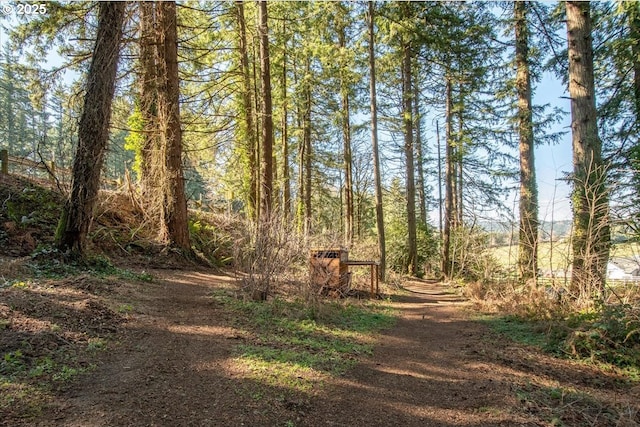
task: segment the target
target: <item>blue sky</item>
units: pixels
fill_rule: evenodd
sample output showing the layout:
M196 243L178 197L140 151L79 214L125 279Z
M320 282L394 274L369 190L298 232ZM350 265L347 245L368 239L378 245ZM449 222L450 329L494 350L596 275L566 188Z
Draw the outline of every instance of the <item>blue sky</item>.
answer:
M535 148L535 162L539 195L539 209L540 219L550 221L552 211L554 211L554 220L560 220L571 219L571 211L569 201L570 188L566 181L562 180L566 173L572 171L572 150L571 135L569 131L557 145L540 145ZM533 101L536 105L549 104L560 107L567 113L562 120L553 130L570 131L570 102L567 98L568 95L561 81L546 72L541 82L537 85Z

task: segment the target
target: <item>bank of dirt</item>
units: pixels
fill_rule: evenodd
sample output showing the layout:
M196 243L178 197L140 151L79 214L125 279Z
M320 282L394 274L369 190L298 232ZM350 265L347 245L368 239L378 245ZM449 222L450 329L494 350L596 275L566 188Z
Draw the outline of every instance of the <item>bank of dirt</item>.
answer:
M377 334L372 355L362 355L355 366L340 376L327 376L306 392L291 393L250 378L234 363L234 348L252 337L212 295L222 289L232 289L233 278L206 270L154 270L154 281L142 282L115 279L94 283L89 279L74 284L80 313L102 313L102 321L82 321L102 334L107 348L94 354L85 373L54 389L39 410L25 419L5 409L1 425L72 426L470 426L630 426L639 424L639 391L616 376L588 366L554 358L500 337L472 318L466 302L445 290L441 284L418 281L406 283L407 290L391 298L398 321L394 327ZM5 307L5 317L11 316L15 304ZM9 333L11 325L0 332Z

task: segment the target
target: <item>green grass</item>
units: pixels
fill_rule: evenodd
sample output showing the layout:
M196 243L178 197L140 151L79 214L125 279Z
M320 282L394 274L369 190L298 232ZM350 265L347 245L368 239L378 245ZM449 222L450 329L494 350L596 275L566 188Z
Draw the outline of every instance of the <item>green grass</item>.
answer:
M571 314L564 318L557 318L550 320L539 320L523 319L516 316L483 316L478 320L487 325L494 331L518 343L536 347L557 357L569 358L593 365L604 371L614 371L633 382L640 382L640 357L637 352L638 334L640 334L637 321L621 307L611 306L599 311L593 310Z
M522 344L550 350L552 346L548 332L545 328L546 324L543 322L537 322L521 319L515 316L484 316L480 318L481 322L487 325L494 331L509 338L514 341Z
M540 242L538 248L538 265L541 270L558 270L566 269L571 258L571 247L568 239L556 242ZM490 248L489 251L502 266L506 268L515 266L517 262L518 252L518 246L515 244L510 247L505 246ZM614 243L611 249L611 257L632 257L640 254L640 243L636 242Z
M567 268L570 257L570 246L567 240L557 242L540 242L538 246L538 265L541 270L547 270L551 269L555 270ZM506 268L515 267L518 257L518 246L515 244L510 247L506 246L495 247L489 249L490 252L501 265Z
M236 362L249 372L249 377L264 384L292 390L308 391L322 375L338 376L343 374L363 356L371 354L374 341L372 334L395 324L395 318L388 307L379 303L360 303L356 304L337 302L326 303L315 310L298 301L286 301L278 299L266 302L248 302L218 294L213 297L234 312L237 326L250 332L253 337L252 342L236 346Z
M117 267L113 265L110 259L102 255L98 255L77 260L65 260L65 256L54 247L44 247L35 251L31 256L32 260L28 265L35 278L61 279L69 276L73 276L83 274L89 274L93 277L102 278L112 277L114 276L121 279L148 282L153 281L153 276L145 271L139 273Z

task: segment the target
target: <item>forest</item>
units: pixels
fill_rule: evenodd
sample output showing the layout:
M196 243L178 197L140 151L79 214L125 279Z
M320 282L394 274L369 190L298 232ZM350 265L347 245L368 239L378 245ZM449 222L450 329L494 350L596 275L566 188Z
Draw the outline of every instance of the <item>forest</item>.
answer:
M453 307L460 298L491 319L485 324L501 336L523 336L560 358L590 362L592 369L613 370L625 387L635 387L640 370L640 3L625 0L596 2L474 1L189 1L79 1L3 2L0 20L0 247L0 375L11 401L0 399L0 408L10 424L34 418L17 383L53 378L84 363L86 348L67 365L47 353L28 350L38 340L18 327L18 313L37 306L46 289L61 286L83 294L91 313L83 324L102 319L81 339L104 346L125 324L162 307L167 311L200 309L125 302L95 302L152 289L161 302L166 297L153 281L182 282L181 270L233 277L231 288L208 295L251 331L231 337L245 341L253 333L270 337L266 324L287 331L279 316L330 324L341 316L371 316L371 334L393 327L388 308L413 289L423 299L445 290ZM559 412L544 392L521 386L518 396L537 406L542 425L639 425L640 409L631 403L621 409L598 400L599 414L591 414L592 396L575 412ZM334 283L317 283L313 252L341 249L353 261L351 271ZM567 168L556 168L555 188L548 185L549 152L563 146ZM362 264L371 265L371 294L375 267L382 289L368 303L369 277ZM254 425L282 425L284 415L276 413L254 421ZM287 357L252 353L244 343L243 351L267 363ZM285 425L316 425L299 414ZM121 281L128 284L102 295L104 284ZM567 219L555 207L556 199L565 202ZM127 414L104 425L125 425ZM373 350L351 349L347 359ZM15 399L28 409L9 410ZM409 418L406 425L433 425ZM434 325L450 314L440 311ZM326 362L307 362L314 370ZM177 291L197 297L192 288Z

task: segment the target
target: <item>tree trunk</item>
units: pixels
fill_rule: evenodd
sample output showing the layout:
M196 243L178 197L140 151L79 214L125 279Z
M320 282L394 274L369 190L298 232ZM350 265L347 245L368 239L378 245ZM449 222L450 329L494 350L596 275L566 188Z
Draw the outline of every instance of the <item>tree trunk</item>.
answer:
M290 179L289 156L288 127L288 115L287 92L287 52L286 29L286 21L283 21L283 34L285 34L285 38L282 63L282 118L282 166L283 198L282 202L283 216L286 222L290 218L291 212L291 184Z
M345 244L349 247L352 245L354 232L354 209L353 186L353 174L350 117L350 105L348 83L343 75L341 77L341 91L343 146L344 168L345 179L344 186L345 190L344 213L344 232ZM346 49L346 41L345 28L341 27L338 31L339 47L341 51ZM342 64L340 72L343 74L345 65Z
M249 64L249 60L245 18L244 9L244 1L235 1L237 15L239 34L239 41L240 63L243 83L242 94L243 117L244 123L244 134L243 153L247 170L243 174L248 195L246 195L249 217L255 220L257 219L257 201L258 187L256 152L257 141L255 136L256 132L254 121L254 112L252 100L251 70Z
M154 168L153 161L158 158L157 154L158 148L157 85L157 60L158 56L155 31L156 21L156 3L148 1L139 1L141 38L140 43L140 73L141 87L140 108L144 126L144 139L141 151L141 160L140 179L144 204L149 214L154 214L154 189L157 185L158 180L154 176Z
M255 186L253 196L255 203L255 219L258 220L260 216L261 168L260 164L261 160L260 152L261 150L261 128L262 122L259 118L262 113L261 109L263 104L260 101L260 92L261 92L258 66L260 61L254 59L259 58L259 53L256 54L256 43L252 43L253 56L251 57L255 60L251 61L252 66L253 90L253 110L255 114L253 122L254 124L254 132L255 142L252 161L254 166L253 175L253 179L255 179Z
M14 71L14 64L15 60L10 53L5 51L6 52L5 56L6 66L4 77L5 77L6 91L6 96L3 103L4 111L4 115L6 119L6 126L7 132L5 136L5 144L11 148L9 144L18 140L15 133L15 116L14 103L16 96L16 87L13 85L16 78Z
M424 160L422 142L422 131L421 127L422 119L420 108L419 89L416 83L414 86L414 112L416 143L415 143L417 162L416 168L417 174L416 181L418 201L419 211L419 217L422 224L427 224L427 216L426 197L424 173Z
M438 190L438 204L439 232L440 240L442 243L443 233L443 208L442 185L442 175L441 152L440 134L439 127L439 123L436 119L436 134L437 156L437 170L438 178L437 176Z
M272 103L269 50L268 29L268 23L267 0L262 0L258 2L259 28L259 37L260 47L259 51L260 57L260 72L262 91L262 129L261 148L260 152L261 158L261 169L260 214L263 219L270 220L273 207L273 146L274 142L273 127Z
M416 220L416 215L414 165L413 128L413 120L412 113L413 109L412 78L412 55L410 46L407 42L403 47L403 60L402 64L403 86L404 147L405 156L406 176L407 219L408 233L407 239L408 245L408 265L407 271L411 276L416 276L418 271L417 261Z
M71 193L65 204L56 235L57 246L64 251L69 251L81 257L84 252L86 237L92 221L93 211L99 190L100 176L104 160L104 155L108 141L112 101L115 89L115 83L124 16L125 2L100 2L97 33L91 62L88 74L84 105L78 128L78 145L73 165Z
M454 157L455 161L455 171L456 177L454 186L455 188L455 219L454 221L455 227L459 227L463 225L463 172L464 150L464 97L462 84L459 84L459 102L457 106L458 125L457 140Z
M576 298L591 298L595 292L602 292L605 283L610 244L610 234L608 214L608 195L605 182L606 172L601 153L601 141L598 137L593 62L593 51L591 33L590 2L566 1L569 68L569 92L571 99L571 121L574 163L572 204L573 212L573 263L571 289Z
M446 78L445 98L446 106L445 116L446 126L445 171L445 212L443 236L442 263L442 271L445 278L450 279L452 276L452 263L450 257L451 235L451 231L455 221L455 215L454 204L455 196L454 191L456 178L454 152L454 144L452 130L452 117L453 113L452 86L451 79L448 75Z
M182 161L182 136L179 103L179 83L177 55L178 50L176 2L171 1L165 1L157 4L158 22L159 27L158 36L158 46L160 57L159 65L158 100L158 108L161 138L165 161L164 192L165 223L169 242L190 254L191 248L188 227L188 220Z
M519 213L520 217L519 238L519 258L518 262L520 279L526 281L537 277L538 218L538 198L535 174L533 122L531 84L529 65L529 32L527 22L527 14L528 2L516 1L514 5L516 53L516 89L518 97L518 120L520 164L520 192Z
M384 281L386 277L386 246L384 225L383 204L383 198L381 180L381 173L379 156L378 141L377 101L376 90L375 48L374 19L374 3L372 0L368 2L368 29L369 45L370 91L371 133L373 164L373 169L375 185L376 220L378 243L378 247L380 256L379 275L381 280Z
M311 146L311 110L312 106L311 93L309 78L311 71L311 67L309 58L306 59L306 72L307 76L304 89L304 97L303 134L304 156L304 233L308 236L311 232L312 209L311 190L312 177Z

